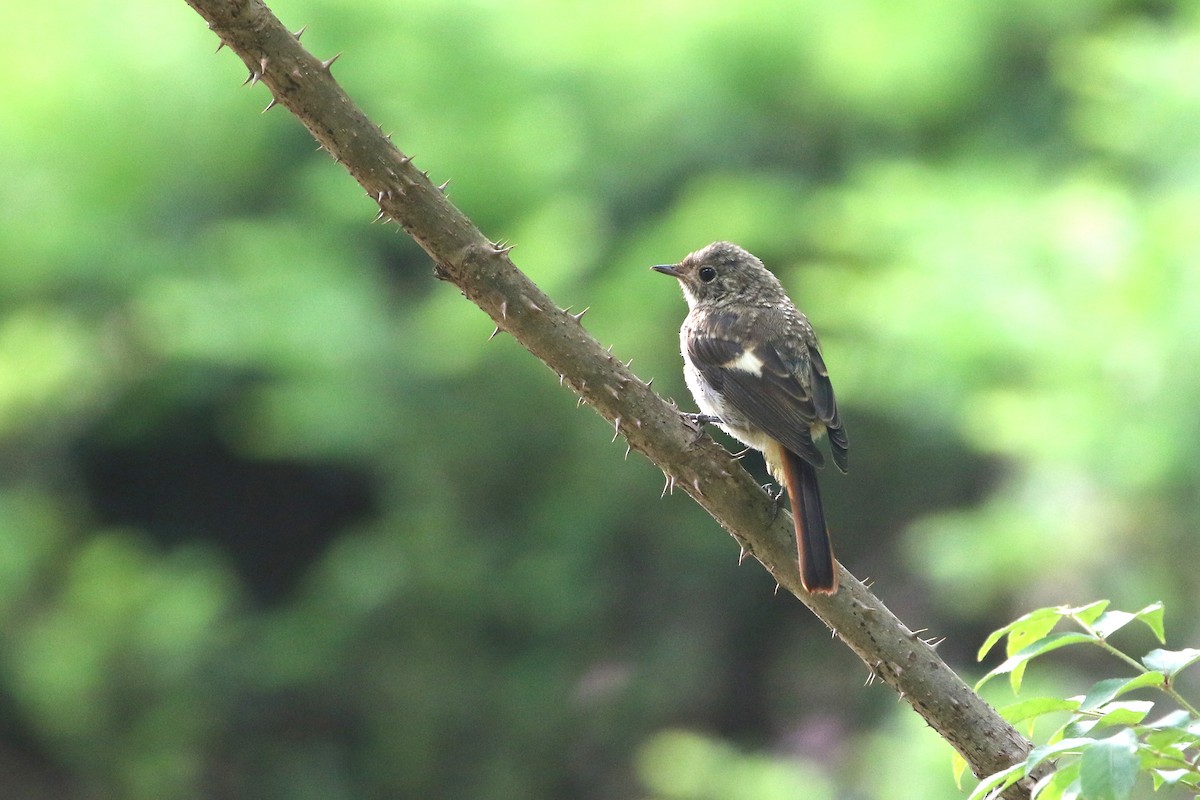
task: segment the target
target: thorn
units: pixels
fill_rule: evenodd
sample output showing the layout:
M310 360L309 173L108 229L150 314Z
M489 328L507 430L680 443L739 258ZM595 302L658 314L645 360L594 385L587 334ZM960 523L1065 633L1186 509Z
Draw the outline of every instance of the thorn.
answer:
M531 298L525 297L523 298L525 303L531 311L536 312L540 312L542 311L541 307L536 304Z
M578 408L583 404L584 400L583 396L581 395L580 395L577 400L577 408Z
M615 442L620 434L621 418L617 417L614 422L614 435L611 442Z
M266 73L269 59L265 56L259 60L260 68L260 77Z
M386 216L386 212L381 208L376 217L372 220L372 224L378 222Z
M243 82L242 86L246 86L248 85L252 86L258 82L260 76L254 72L250 72L247 77Z
M581 311L576 314L569 314L574 318L576 322L580 322L584 315L590 310L590 305Z
M777 596L780 589L780 585L777 581L775 587L773 594Z
M276 97L272 96L271 100L261 113L265 113L271 110L278 102Z
M635 426L639 429L643 428L642 427L642 420L640 419L636 419L635 422Z
M662 492L660 495L660 499L666 496L669 490L673 495L674 484L675 486L675 480L674 476L664 472L664 475L666 479Z
M627 447L625 451L624 458L627 461L630 454L632 445L627 442Z
M215 53L219 53L226 45L224 41L220 39L218 46L214 52Z
M450 182L450 178L445 181L437 187L440 192L445 193L446 189Z
M624 362L624 366L628 369L631 365L634 358L630 358L627 362Z
M741 545L738 560L738 566L741 566L748 555L748 552L744 546Z
M620 399L620 394L616 387L606 384L605 389L616 399Z
M611 354L614 346L614 344L610 344L607 349L607 352Z
M496 337L500 331L500 326L497 324L492 333L488 336L488 341L490 341Z
M293 33L293 36L299 41L305 32L307 28L307 23L299 29Z
M399 162L401 166L411 163L414 158L410 155L402 155Z
M375 194L374 197L376 199L377 203L382 204L386 199L390 199L391 191L381 190Z
M898 691L897 703L905 699L906 695L907 694L903 691Z
M922 633L928 630L927 628L922 628L912 631L910 631L908 635L910 639L917 639L920 633Z
M502 317L503 319L507 319L507 299L502 300L500 308Z
M560 387L564 385L565 378L565 374L560 373L559 376Z
M650 388L653 382L654 378L650 378L650 379L644 382L644 386L648 389Z
M699 495L703 494L700 488L699 478L693 478L692 485L695 491Z
M515 247L515 244L507 244L493 243L493 250L498 255L506 255L512 251Z
M332 65L341 57L342 53L340 52L332 57L319 63L321 67L325 72L330 72Z

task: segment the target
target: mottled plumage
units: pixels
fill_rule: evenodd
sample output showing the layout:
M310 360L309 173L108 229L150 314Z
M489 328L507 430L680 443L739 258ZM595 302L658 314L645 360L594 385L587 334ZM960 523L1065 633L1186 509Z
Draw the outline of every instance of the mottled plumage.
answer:
M836 592L836 573L814 473L826 460L815 442L827 434L833 461L843 473L847 468L847 442L827 369L810 323L791 301L776 277L753 255L729 242L717 242L687 256L679 264L653 267L678 279L690 309L680 332L686 382L702 412L720 418L720 426L737 439L763 453L771 474L789 491L796 523L802 582L810 592Z

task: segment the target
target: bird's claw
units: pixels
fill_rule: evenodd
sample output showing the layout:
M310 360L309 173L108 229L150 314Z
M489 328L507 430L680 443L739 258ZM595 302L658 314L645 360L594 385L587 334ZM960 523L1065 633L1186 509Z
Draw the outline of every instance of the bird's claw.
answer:
M785 487L781 485L777 487L777 490L773 490L773 485L769 483L762 486L763 490L772 501L773 505L772 521L776 520L784 507L784 503Z
M692 429L696 434L693 444L698 441L703 437L704 433L703 429L705 425L712 424L716 424L721 422L720 418L716 416L702 413L680 413L680 416L685 425Z
M680 415L683 421L690 427L698 431L705 425L712 424L719 424L722 420L718 416L701 413L681 413Z

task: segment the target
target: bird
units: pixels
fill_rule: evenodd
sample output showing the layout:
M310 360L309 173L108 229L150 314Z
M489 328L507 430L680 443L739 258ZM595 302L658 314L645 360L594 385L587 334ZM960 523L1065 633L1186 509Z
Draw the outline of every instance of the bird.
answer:
M780 281L758 258L732 242L717 241L691 253L676 264L655 265L650 269L677 278L689 309L679 332L686 383L702 414L685 416L698 423L713 422L740 442L762 453L769 471L780 486L778 501L786 489L792 507L801 584L810 594L836 594L838 575L815 472L826 460L816 443L826 437L834 464L844 474L847 470L848 442L827 369L813 326L788 296Z

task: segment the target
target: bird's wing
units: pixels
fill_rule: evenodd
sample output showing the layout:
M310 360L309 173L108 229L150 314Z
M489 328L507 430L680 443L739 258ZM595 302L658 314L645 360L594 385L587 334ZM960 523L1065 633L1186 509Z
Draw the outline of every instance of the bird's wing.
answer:
M706 380L751 423L815 466L822 466L825 459L812 440L814 424L820 423L828 430L835 463L844 471L846 464L846 438L842 430L832 386L811 332L800 326L782 325L786 335L762 341L744 341L732 332L740 327L732 314L709 319L702 332L694 330L688 341L689 357Z

